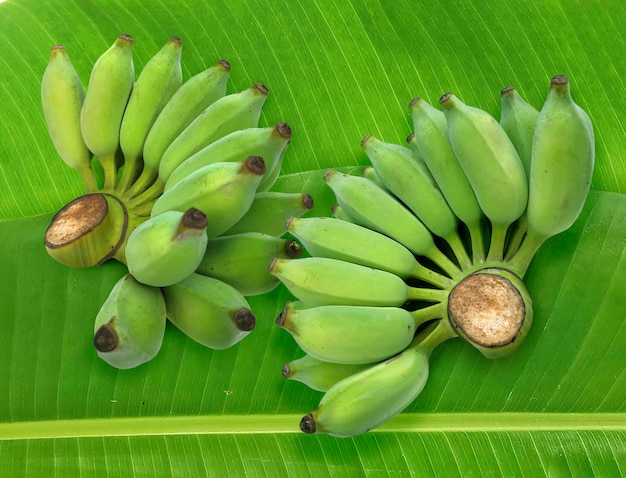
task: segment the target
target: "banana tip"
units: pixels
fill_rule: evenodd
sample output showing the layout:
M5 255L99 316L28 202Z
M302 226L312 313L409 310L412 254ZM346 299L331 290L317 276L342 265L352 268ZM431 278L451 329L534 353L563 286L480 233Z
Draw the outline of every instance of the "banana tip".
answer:
M453 97L453 93L452 92L448 92L446 93L440 97L439 101L440 105L444 106L448 105L449 100Z
M94 336L94 346L98 352L110 352L116 349L118 345L119 341L117 333L111 325L115 318L107 323L101 326L96 332Z
M254 88L264 95L268 95L269 93L269 91L267 87L261 83L258 82L254 84L253 87Z
M314 201L312 196L307 193L304 193L302 197L304 207L308 210L312 209L314 205Z
M292 130L290 126L286 123L282 122L277 124L275 128L279 135L286 139L290 139L292 136Z
M568 77L564 75L556 75L558 76L554 76L551 80L551 85L564 85L568 83Z
M120 40L129 41L129 42L133 42L134 40L133 36L128 34L120 34L119 37Z
M422 99L419 97L415 97L417 98L412 99L409 104L409 109L412 110Z
M503 97L507 97L512 96L515 91L515 88L512 86L507 86L501 90L501 96Z
M252 311L248 308L244 308L237 311L234 316L234 320L237 327L240 331L248 332L254 329L256 325L256 317Z
M415 133L412 133L408 135L406 139L406 142L409 143L415 138Z
M182 45L182 40L180 38L173 36L169 38L169 42L175 43L181 45Z
M230 71L231 70L231 66L229 62L228 61L224 59L219 59L221 60L218 60L217 64L222 66L226 71Z
M309 413L302 418L300 422L300 430L305 433L308 434L314 434L316 431L316 424L313 415Z
M372 137L372 136L368 134L369 135L364 136L360 143L361 146L364 146Z
M192 207L187 210L183 215L182 220L182 224L185 228L198 229L205 229L208 224L207 216L200 210Z
M293 239L288 239L285 245L285 252L288 257L294 259L300 257L302 254L302 247L299 242Z
M273 273L277 262L278 261L280 260L277 258L273 258L269 265L269 267L268 269L270 273Z
M327 170L326 171L323 176L323 180L327 182L330 177L331 176L336 172L334 169L331 168Z
M288 379L290 376L290 371L289 364L285 364L282 368L281 371L282 376L286 379Z
M284 308L277 317L275 321L275 324L280 327L284 327L287 317L288 313L288 309L289 303L287 303Z
M247 170L253 174L257 175L261 175L265 174L266 170L266 166L264 161L262 157L258 156L249 156L245 161L245 166Z

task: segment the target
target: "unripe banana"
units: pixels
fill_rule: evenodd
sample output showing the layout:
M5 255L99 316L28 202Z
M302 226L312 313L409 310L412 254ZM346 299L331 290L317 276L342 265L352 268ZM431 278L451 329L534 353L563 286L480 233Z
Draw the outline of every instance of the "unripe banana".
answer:
M530 169L533 138L536 125L539 114L539 111L529 104L522 98L514 87L506 87L501 90L501 113L500 124L507 134L518 153L528 179L530 176Z
M161 347L166 325L166 311L164 299L160 289L142 284L135 280L130 274L126 274L116 284L102 306L96 317L94 331L94 343L98 356L114 367L121 369L126 369L136 367L150 360L157 354Z
M528 186L524 169L516 149L500 124L487 112L465 104L450 92L441 97L440 102L447 120L449 138L455 153L466 174L483 211L492 223L492 237L487 260L502 260L504 244L509 225L519 218L526 208L528 197Z
M122 34L110 48L101 55L94 65L91 74L87 91L81 111L81 130L83 138L87 146L94 154L103 166L105 179L104 188L111 189L115 187L117 173L116 154L119 148L119 141L120 129L123 115L134 84L133 45L133 40L131 36Z
M259 192L264 192L270 190L274 185L280 176L285 155L292 140L288 139L287 143L281 152L278 158L272 166L272 169L267 172L257 190Z
M124 192L131 183L142 166L141 159L146 138L151 127L161 111L182 83L181 57L182 43L180 39L172 36L159 52L150 59L141 72L131 94L122 120L120 132L120 146L124 156L125 168L118 189Z
M410 312L398 307L328 305L300 310L285 308L276 320L276 324L289 332L301 348L308 354L320 360L331 362L349 364L367 364L381 361L398 353L408 346L413 339L417 324Z
M391 273L348 262L328 258L313 257L294 260L277 258L270 264L270 272L278 278L297 299L313 305L339 305L400 306L409 300L441 301L444 297L444 291L409 287L397 276Z
M531 169L529 185L528 220L528 234L521 246L520 253L511 261L521 272L525 270L537 249L547 238L560 233L569 228L578 217L586 199L590 187L594 166L595 152L593 128L588 116L572 99L568 79L564 76L557 76L551 79L549 92L538 118L533 141Z
M444 269L446 273L455 276L459 273L457 266L438 250L434 243L433 237L426 227L407 209L391 195L366 178L344 174L330 168L324 176L324 181L333 190L341 208L353 221L360 225L387 235L405 246L414 254L428 257Z
M248 212L223 234L230 235L251 232L258 232L274 236L281 236L285 233L286 221L291 217L300 217L312 209L314 202L312 197L306 193L289 193L273 191L258 192L258 188Z
M220 236L208 241L205 254L195 272L218 279L232 286L245 296L259 295L270 291L279 285L279 279L269 273L268 268L274 257L287 258L297 258L303 253L300 244L292 239L284 239L256 232Z
M338 382L346 378L371 366L371 364L342 364L322 361L310 355L305 356L287 363L283 366L282 371L283 377L289 380L294 380L302 383L314 390L325 392Z
M80 122L81 110L84 98L84 90L80 80L63 45L56 45L51 48L50 58L42 79L41 92L42 105L46 123L50 136L57 151L67 165L79 172L85 184L86 192L95 192L98 188L91 167L92 154L86 146L81 133Z
M225 349L239 342L253 330L256 324L256 319L244 297L235 289L219 280L193 273L175 285L161 289L165 298L168 319L191 339L207 347L214 349Z
M334 218L339 219L346 222L350 222L356 224L356 222L351 218L348 215L345 211L339 204L334 204L331 209L331 213Z
M385 190L388 190L387 186L383 182L374 167L370 165L363 167L361 175L375 183L376 185Z
M105 262L112 257L122 245L127 233L129 225L129 218L125 205L112 195L104 193L91 193L75 199L69 203L56 213L46 231L44 239L44 244L49 255L62 264L72 267L92 267Z
M421 342L406 349L397 355L354 374L338 382L326 392L317 408L303 418L300 423L301 430L307 434L324 433L340 437L348 437L362 434L379 426L398 414L408 406L421 392L426 384L429 373L429 358L432 351L439 343L454 336L447 324L440 321L432 332L432 326L420 334L416 339L426 336Z
M160 180L166 180L170 175L182 162L213 142L237 130L257 127L262 107L268 95L268 91L263 85L256 83L255 85L238 93L225 96L217 100L205 110L174 140L164 153L159 165L159 176Z
M484 242L482 232L482 222L483 214L472 188L453 150L449 140L447 123L444 113L437 109L421 98L414 98L409 105L413 123L414 133L407 138L408 145L425 163L453 212L461 221L467 225L471 237L473 262L478 263L484 261Z
M195 271L204 256L207 245L207 237L206 233L207 221L206 215L197 209L191 208L185 212L169 211L151 218L136 228L128 238L126 246L126 259L129 271L139 282L156 287L165 287L177 283Z
M458 222L456 217L438 187L427 167L409 148L393 144L383 142L372 136L368 135L361 141L361 145L372 164L379 178L389 191L403 202L424 224L432 233L445 239L451 246L463 268L471 267L471 261L457 232Z
M208 219L207 234L209 238L218 236L234 225L248 210L253 202L256 189L265 172L265 166L262 158L251 156L243 162L223 163L214 163L199 169L177 184L163 193L152 206L151 218L164 212L173 210L184 211L191 207L195 207L205 213Z
M219 60L216 64L204 71L195 75L185 82L181 86L166 104L150 129L144 144L143 155L143 170L140 177L129 191L130 197L139 194L152 182L157 175L161 158L172 142L206 109L225 94L231 67L227 61ZM162 188L163 182L158 184Z
M386 236L370 229L336 218L312 217L310 218L291 218L287 223L287 231L302 242L303 246L312 256L336 259L350 262L390 272L404 279L415 278L423 280L443 288L451 284L449 279L434 272L420 264L406 247Z
M257 128L258 127L248 128L232 132L205 147L185 160L168 175L159 176L165 182L165 191L201 167L217 162L238 162L243 161L250 156L259 156L263 158L266 164L266 175L275 167L292 134L290 127L285 123L279 123L273 127Z

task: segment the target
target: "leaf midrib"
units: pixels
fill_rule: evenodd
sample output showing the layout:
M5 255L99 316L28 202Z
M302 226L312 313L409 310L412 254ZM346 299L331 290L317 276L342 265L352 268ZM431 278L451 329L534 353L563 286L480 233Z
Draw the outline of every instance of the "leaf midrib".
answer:
M21 440L94 437L215 434L220 435L245 434L272 434L301 433L297 427L302 415L288 414L271 415L257 414L253 415L233 415L113 418L11 422L0 424L0 440ZM533 413L497 412L493 413L421 413L403 414L376 429L372 433L415 432L526 432L549 431L626 431L626 413Z

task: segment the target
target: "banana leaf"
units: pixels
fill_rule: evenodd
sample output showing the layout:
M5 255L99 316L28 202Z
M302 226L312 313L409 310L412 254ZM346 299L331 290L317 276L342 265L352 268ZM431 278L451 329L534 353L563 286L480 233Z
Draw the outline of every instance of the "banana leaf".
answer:
M9 0L0 3L0 234L0 468L2 476L496 476L622 476L626 474L626 146L624 79L626 72L626 4L620 0L473 1L399 0L394 2L310 0L290 1L162 0L158 2L125 1ZM134 35L137 72L171 35L183 39L183 73L186 79L224 57L233 65L228 91L238 91L259 80L271 90L260 123L289 122L295 133L276 189L309 192L317 201L313 213L327 215L334 199L320 179L326 167L356 168L368 163L358 144L366 133L401 145L411 128L407 105L417 95L433 103L447 90L499 117L499 89L512 84L532 104L540 108L552 75L568 74L575 100L589 113L596 131L596 163L591 192L580 218L571 229L545 242L525 277L534 302L535 320L526 342L513 356L495 361L489 360L460 340L447 341L433 353L430 379L423 393L404 413L371 433L348 439L302 434L298 428L300 417L316 407L322 394L281 378L281 364L303 355L290 337L272 322L291 295L283 288L249 300L259 319L255 332L233 348L214 352L197 344L169 325L162 350L153 361L133 370L115 370L97 358L91 343L94 316L125 267L113 262L91 269L71 269L54 262L43 249L43 234L54 212L82 192L82 181L56 154L47 133L40 105L40 82L52 44L63 43L85 85L94 61L121 32Z

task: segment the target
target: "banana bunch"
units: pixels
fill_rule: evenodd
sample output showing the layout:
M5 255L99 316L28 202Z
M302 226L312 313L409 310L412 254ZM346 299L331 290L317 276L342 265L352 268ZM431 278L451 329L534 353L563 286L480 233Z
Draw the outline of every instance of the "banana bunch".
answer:
M323 433L343 437L366 433L401 412L420 394L427 381L432 351L446 340L459 336L485 356L494 359L510 355L524 342L533 321L532 300L522 279L535 253L546 239L569 228L581 212L590 186L594 161L594 132L587 114L572 100L568 78L558 75L551 80L548 95L540 111L528 104L512 86L501 90L502 113L499 121L483 110L466 104L450 92L440 97L440 110L417 97L409 105L414 130L408 137L406 146L386 143L368 134L360 143L370 163L354 176L330 168L323 178L337 200L330 217L293 217L286 224L287 231L299 240L310 257L295 259L275 257L269 268L294 297L279 315L275 323L289 333L306 355L283 365L282 375L324 393L318 407L302 418L299 426L304 433Z
M257 321L244 297L269 292L280 283L268 270L273 258L298 258L303 251L296 239L284 238L287 218L302 216L313 207L312 197L305 193L272 192L293 134L289 124L280 121L272 126L259 126L260 115L270 92L259 82L242 91L226 94L231 65L223 59L184 82L182 72L182 40L172 37L152 56L135 79L132 36L123 34L95 61L85 90L64 46L54 45L42 79L41 94L44 116L53 144L64 162L80 174L87 193L71 201L54 216L43 238L47 252L56 260L70 267L92 267L114 258L128 266L128 273L112 290L96 319L94 345L100 357L117 368L133 368L155 357L162 343L166 318L196 342L217 350L235 345L253 329Z

